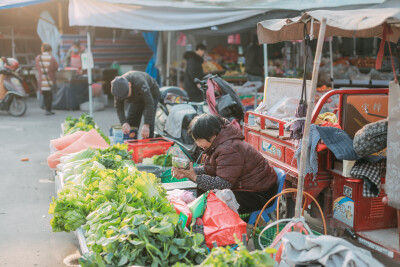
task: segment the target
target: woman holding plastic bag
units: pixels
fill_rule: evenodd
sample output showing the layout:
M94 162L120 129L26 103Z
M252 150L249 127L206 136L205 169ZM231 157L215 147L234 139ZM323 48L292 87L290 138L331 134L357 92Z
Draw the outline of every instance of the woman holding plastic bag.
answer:
M189 126L189 131L198 146L203 149L206 156L204 167L193 168L192 163L188 170L173 168L172 170L175 177L179 179L188 178L198 184L198 188L205 191L216 189L228 189L232 190L239 205L239 214L252 212L261 209L269 199L277 193L277 177L275 172L266 159L254 148L249 144L245 142L243 134L226 120L216 116L208 114L204 114L195 118Z

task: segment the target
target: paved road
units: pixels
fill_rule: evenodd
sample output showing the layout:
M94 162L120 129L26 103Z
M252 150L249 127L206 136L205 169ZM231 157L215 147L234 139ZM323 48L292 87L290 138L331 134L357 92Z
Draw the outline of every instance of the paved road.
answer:
M20 118L11 117L6 113L0 111L0 266L23 267L31 266L50 267L64 266L64 258L72 254L78 254L79 245L74 233L53 233L49 223L51 216L47 214L51 198L55 195L53 174L47 165L47 158L49 154L49 140L60 136L60 125L67 115L77 117L81 115L82 111L55 111L57 115L45 116L44 111L40 109L36 99L30 98L28 102L28 109L26 114ZM105 111L94 112L94 118L102 130L106 132L109 126L118 122L113 107L108 107ZM21 158L29 158L28 162L22 162Z

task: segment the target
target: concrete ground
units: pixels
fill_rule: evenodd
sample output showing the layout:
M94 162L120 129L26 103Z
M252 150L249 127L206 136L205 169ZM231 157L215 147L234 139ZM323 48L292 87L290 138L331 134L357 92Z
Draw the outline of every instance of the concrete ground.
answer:
M35 266L46 267L68 266L63 262L67 256L79 253L79 245L77 239L73 233L53 233L49 222L51 217L48 213L49 204L55 195L53 172L47 167L47 158L49 154L49 141L60 136L60 125L68 115L79 117L84 112L76 111L55 110L55 116L45 116L36 99L28 98L28 112L22 117L13 117L4 112L0 112L0 266L20 267ZM110 125L119 123L114 109L111 104L106 110L94 112L94 119L106 134ZM28 158L30 161L21 161L22 158Z

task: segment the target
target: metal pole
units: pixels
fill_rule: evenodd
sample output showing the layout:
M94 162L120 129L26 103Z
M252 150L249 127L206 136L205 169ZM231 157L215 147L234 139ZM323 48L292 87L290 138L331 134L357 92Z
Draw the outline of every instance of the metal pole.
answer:
M91 62L89 62L87 71L88 73L88 81L89 99L89 114L92 118L93 116L93 112L92 93L92 73ZM87 30L87 37L88 55L88 59L91 59L91 41L89 27Z
M326 18L322 17L321 24L318 39L313 69L312 78L312 84L311 91L308 102L307 111L302 142L300 160L297 191L295 211L295 218L300 218L302 209L302 201L304 188L305 174L304 175L307 160L308 160L307 156L309 151L309 138L310 134L311 118L314 107L315 101L315 95L321 56L324 40L326 24Z
M265 81L268 76L268 48L267 44L263 44L263 48L264 64L264 81L263 81L265 84ZM258 90L255 90L254 95L254 109L256 109L258 105Z
M263 48L264 62L264 80L267 76L268 78L268 49L267 44L263 44Z
M14 32L14 28L11 28L12 45L12 57L16 59L15 50L15 39Z
M373 39L373 56L376 56L377 54L377 45L378 39L379 38L375 37Z
M168 31L167 46L167 61L166 78L166 85L169 86L170 84L170 68L171 50L171 33L172 35L171 31Z
M334 89L334 80L333 63L333 54L332 43L333 37L330 37L329 42L330 59L330 69L331 85L332 89Z

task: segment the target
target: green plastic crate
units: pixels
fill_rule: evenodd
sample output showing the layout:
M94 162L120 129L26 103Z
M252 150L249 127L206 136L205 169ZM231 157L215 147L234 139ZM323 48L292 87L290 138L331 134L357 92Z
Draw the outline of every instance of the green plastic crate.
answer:
M277 235L276 232L276 226L274 226L264 231L264 232L260 239L261 244L265 247L268 247L273 242ZM254 245L256 249L263 249L260 247L259 240L259 235L261 232L265 227L257 227L256 234L255 232L254 239ZM279 224L279 231L281 232L285 226L285 223L281 224ZM313 234L317 236L319 236L322 234L313 230L312 229Z

